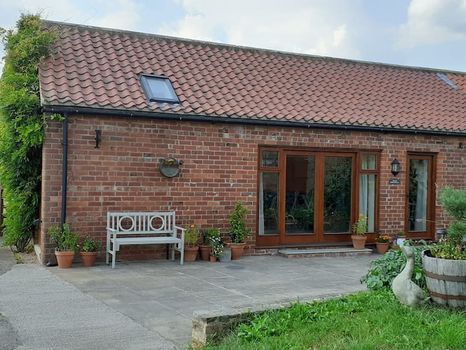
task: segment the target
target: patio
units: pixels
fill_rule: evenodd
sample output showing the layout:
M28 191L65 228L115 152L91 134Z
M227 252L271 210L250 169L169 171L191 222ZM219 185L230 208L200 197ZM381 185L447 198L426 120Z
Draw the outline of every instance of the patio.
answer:
M187 263L183 266L167 261L154 261L119 263L114 270L104 265L88 268L77 267L67 270L55 268L48 269L61 278L71 283L84 293L90 295L138 323L147 329L156 333L179 347L183 347L190 342L193 311L204 311L229 310L241 307L264 305L299 299L304 300L355 292L366 288L358 282L360 278L366 271L373 256L327 257L304 259L287 259L276 256L263 256L245 257L241 260L229 263L215 263L203 262Z

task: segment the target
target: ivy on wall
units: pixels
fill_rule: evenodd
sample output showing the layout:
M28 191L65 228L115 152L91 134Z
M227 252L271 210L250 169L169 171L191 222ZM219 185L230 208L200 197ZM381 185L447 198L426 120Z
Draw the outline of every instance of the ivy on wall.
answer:
M19 251L24 251L31 239L35 227L34 222L39 216L41 172L41 153L45 120L41 112L40 104L38 66L41 59L47 56L55 37L54 32L42 30L42 25L39 15L21 15L14 30L7 30L1 29L0 33L6 52L3 71L0 81L0 183L3 188L5 204L4 237L4 244L15 247Z

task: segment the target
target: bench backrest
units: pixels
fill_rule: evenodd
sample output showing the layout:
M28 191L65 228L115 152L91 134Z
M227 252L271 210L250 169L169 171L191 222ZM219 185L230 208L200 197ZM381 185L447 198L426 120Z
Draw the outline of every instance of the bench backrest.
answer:
M175 225L175 212L107 212L107 228L113 229L119 233L128 234L176 234Z

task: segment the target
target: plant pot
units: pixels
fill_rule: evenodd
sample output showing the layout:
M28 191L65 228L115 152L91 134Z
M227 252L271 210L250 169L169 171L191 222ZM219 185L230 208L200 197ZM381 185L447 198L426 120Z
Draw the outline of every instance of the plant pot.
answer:
M432 257L429 251L423 251L422 258L423 269L425 273L427 288L433 301L438 304L454 307L466 308L466 260L452 260Z
M200 248L200 255L202 260L205 261L209 261L209 258L211 249L209 245L201 245Z
M384 254L388 251L389 247L389 242L381 243L383 242L377 242L376 244L377 252L380 254Z
M222 262L230 262L231 260L232 253L231 251L231 247L225 247L224 250L223 254L219 257L219 261Z
M367 237L364 235L351 235L353 246L356 249L363 249L365 248L365 244Z
M55 254L57 259L58 267L61 268L71 268L72 266L73 261L75 253L72 251L55 251Z
M199 248L198 246L194 247L185 247L184 250L184 260L188 262L193 262L196 260Z
M245 243L231 243L231 247L230 245L231 251L231 260L236 260L240 259L243 254Z
M217 257L213 256L210 256L210 262L213 262L211 263L216 262L217 262Z
M87 267L91 267L94 266L96 260L97 254L97 252L82 252L80 253L81 257L83 266Z

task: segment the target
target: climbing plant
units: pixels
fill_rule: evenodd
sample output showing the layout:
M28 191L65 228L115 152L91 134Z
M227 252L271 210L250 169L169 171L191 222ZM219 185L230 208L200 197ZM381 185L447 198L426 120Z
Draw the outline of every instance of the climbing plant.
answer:
M3 189L5 203L4 238L4 244L15 247L19 251L23 251L31 240L34 228L34 221L38 217L40 198L41 154L45 121L41 112L40 105L38 67L40 60L47 55L54 40L55 34L51 31L42 31L42 23L38 15L21 15L14 30L1 29L0 33L6 53L2 75L0 81L0 183Z

